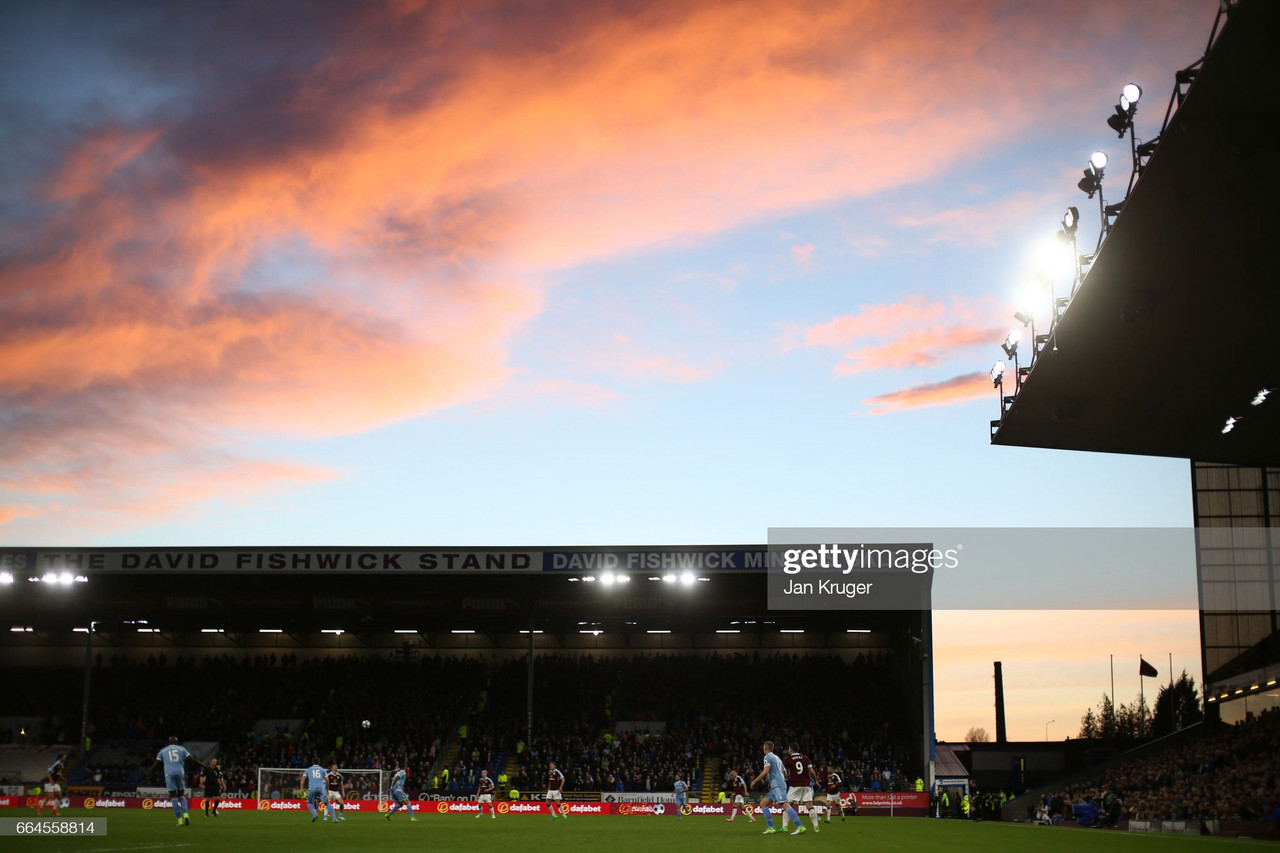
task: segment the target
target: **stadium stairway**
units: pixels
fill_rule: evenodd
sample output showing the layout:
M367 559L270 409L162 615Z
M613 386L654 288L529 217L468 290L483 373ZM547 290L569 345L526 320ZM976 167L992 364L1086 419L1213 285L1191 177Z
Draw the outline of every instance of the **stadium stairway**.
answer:
M481 696L486 695L496 669L490 665L472 684L469 691L470 699L466 704L460 718L454 721L449 736L435 762L431 765L427 779L436 778L446 767L450 774L450 782L454 781L453 774L461 754L462 745L458 733L459 729L465 724L472 729L472 714L479 709L482 704Z
M715 755L708 755L702 771L698 794L700 802L707 803L714 802L719 789L719 784L722 778L721 767L721 759Z

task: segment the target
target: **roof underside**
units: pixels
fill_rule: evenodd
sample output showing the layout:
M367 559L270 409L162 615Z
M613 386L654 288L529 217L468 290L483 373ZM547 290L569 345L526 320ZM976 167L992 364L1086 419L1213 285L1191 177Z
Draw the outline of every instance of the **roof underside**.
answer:
M1241 2L1233 11L1076 294L992 438L993 444L1186 458L1243 465L1280 463L1280 392L1258 407L1250 403L1261 389L1280 387L1280 304L1275 247L1280 223L1280 167L1275 148L1280 135L1280 2ZM1244 418L1228 433L1221 432L1229 417Z

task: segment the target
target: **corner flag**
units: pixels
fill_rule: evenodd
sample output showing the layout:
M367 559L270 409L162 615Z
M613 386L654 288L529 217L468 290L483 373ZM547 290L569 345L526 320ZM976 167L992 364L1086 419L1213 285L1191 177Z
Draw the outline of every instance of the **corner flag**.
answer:
M1140 656L1140 677L1157 677L1158 673L1157 669Z

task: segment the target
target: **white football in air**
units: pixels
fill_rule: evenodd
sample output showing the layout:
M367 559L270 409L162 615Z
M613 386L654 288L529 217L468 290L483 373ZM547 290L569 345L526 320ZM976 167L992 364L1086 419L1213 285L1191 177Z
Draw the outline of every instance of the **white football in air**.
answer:
M363 728L367 729L371 727L371 723L370 721L366 719L367 720L363 720L361 724Z

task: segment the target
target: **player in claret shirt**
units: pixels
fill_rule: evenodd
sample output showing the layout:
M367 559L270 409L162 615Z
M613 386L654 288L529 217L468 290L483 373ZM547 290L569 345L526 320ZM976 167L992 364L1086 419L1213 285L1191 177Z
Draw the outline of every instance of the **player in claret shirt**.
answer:
M831 823L831 812L833 808L839 813L842 823L845 819L841 803L839 790L843 783L842 778L834 766L827 765L824 781L826 796L825 819L826 823Z
M783 762L788 779L787 803L798 814L802 805L806 808L811 818L814 832L819 832L819 817L813 805L813 780L816 774L809 758L799 751L797 742L789 743L787 758ZM797 829L790 834L795 835L803 834L806 830L797 816ZM789 810L783 816L783 829L786 829Z
M733 808L730 815L726 820L731 823L740 809L748 818L749 822L754 822L755 818L751 813L746 803L747 789L747 783L739 773L735 773L732 779L733 797Z
M39 815L43 814L43 805L49 805L54 815L59 815L58 806L62 793L61 783L67 753L60 753L54 763L47 768L43 791L37 801L37 811Z
M325 820L331 819L335 822L345 820L345 792L342 774L338 771L338 766L335 762L330 768L326 776L327 802Z
M487 769L482 769L477 788L477 798L480 810L476 815L477 820L482 816L487 806L492 820L496 818L496 811L493 801L493 794L496 786L493 779L489 777Z
M549 762L548 781L548 787L546 799L551 812L551 820L554 821L558 810L563 821L567 821L568 806L563 803L562 795L565 778L563 774L556 766L555 762Z

